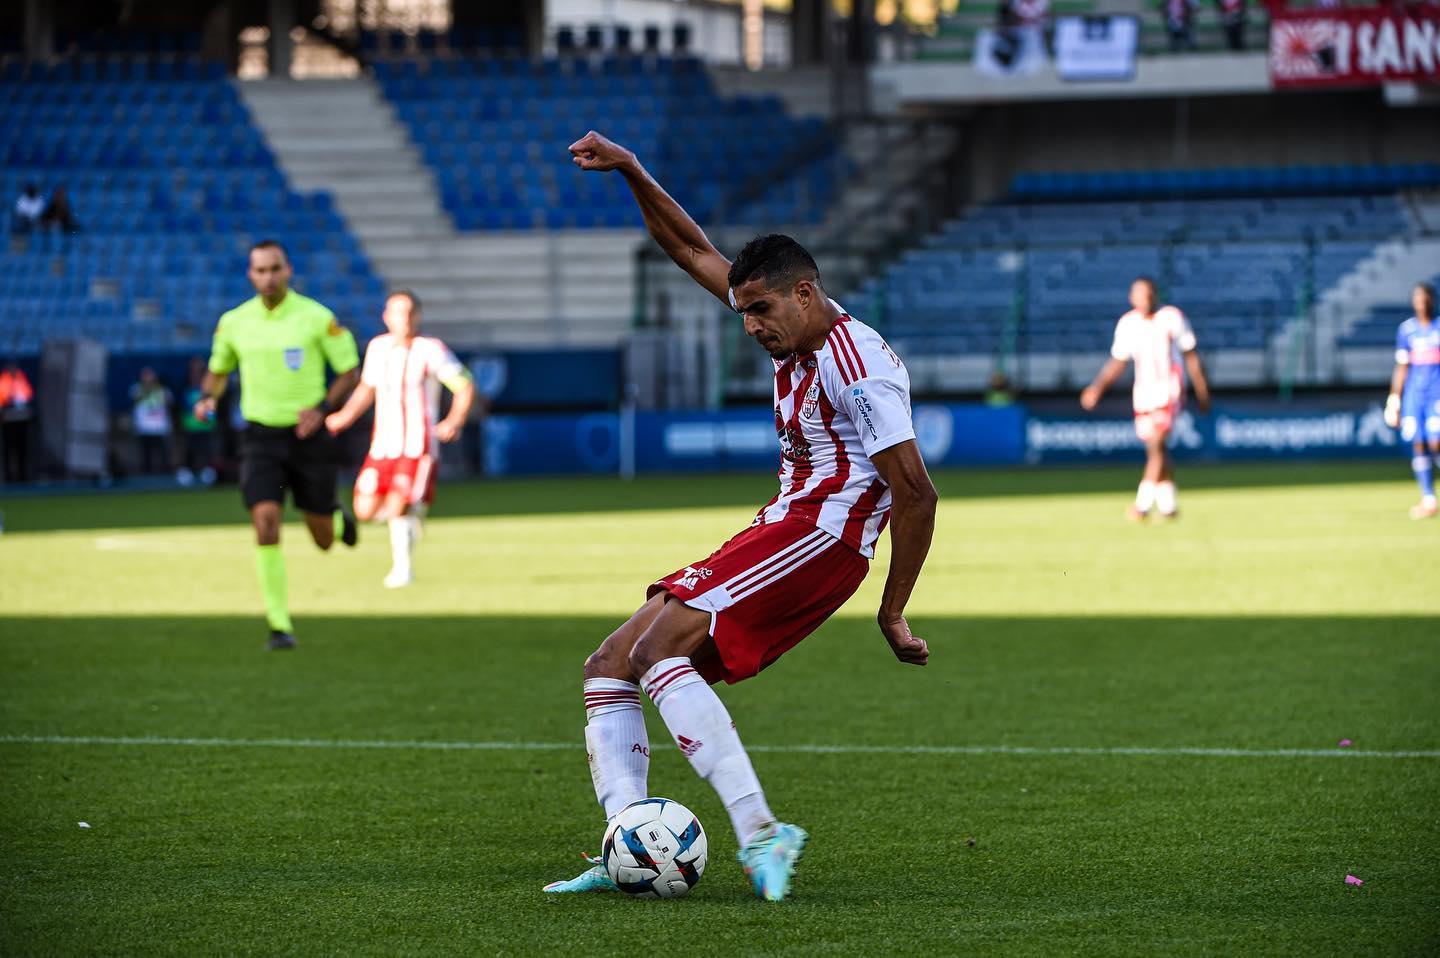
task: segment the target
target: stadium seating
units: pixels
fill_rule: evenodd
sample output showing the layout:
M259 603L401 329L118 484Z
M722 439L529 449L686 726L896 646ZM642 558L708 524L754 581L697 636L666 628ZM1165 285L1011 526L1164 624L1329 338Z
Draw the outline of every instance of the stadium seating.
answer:
M1017 201L1097 200L1115 198L1144 199L1216 196L1254 196L1348 194L1440 187L1440 164L1417 164L1316 166L1312 167L1185 169L1087 172L1042 172L1017 174L1011 182L1010 199Z
M860 289L855 308L879 319L890 337L906 350L937 354L997 354L1007 334L1018 351L1044 353L1100 352L1107 348L1115 318L1126 309L1126 290L1137 274L1156 276L1168 298L1182 306L1202 331L1208 347L1261 351L1282 323L1344 275L1380 241L1408 228L1404 213L1394 195L1258 199L1207 199L1188 201L1003 204L981 207L950 223Z
M493 58L377 62L375 74L436 176L444 204L460 230L639 226L640 215L620 178L586 176L572 167L539 160L556 156L588 129L603 130L635 150L678 200L703 223L813 224L820 221L844 168L831 133L822 119L788 117L778 97L719 98L698 60L665 58L553 59L540 62Z
M252 241L270 235L288 246L297 272L296 288L326 302L362 334L375 327L382 284L325 193L302 195L291 190L221 67L187 56L134 56L132 47L167 42L122 36L109 44L123 55L61 61L51 65L7 63L0 77L0 195L8 212L24 184L34 183L46 194L63 185L81 227L79 235L37 234L10 242L0 258L0 353L36 353L46 338L79 334L99 339L115 350L203 350L219 314L253 294L245 278L245 253Z
M1395 347L1398 326L1413 315L1413 308L1409 303L1396 302L1374 307L1362 320L1351 328L1338 342L1341 347L1353 347L1366 349ZM1440 273L1427 280L1434 286L1440 286Z

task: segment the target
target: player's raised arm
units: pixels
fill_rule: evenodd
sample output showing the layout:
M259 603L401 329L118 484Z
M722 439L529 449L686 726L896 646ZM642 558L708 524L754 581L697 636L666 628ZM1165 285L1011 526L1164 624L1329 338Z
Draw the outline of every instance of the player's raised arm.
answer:
M871 457L877 471L890 488L893 503L890 523L892 550L889 570L877 619L881 630L898 659L906 663L924 665L928 662L928 646L924 640L911 634L904 612L926 558L932 540L938 495L928 475L916 441L912 439L889 447Z
M699 226L665 191L643 166L632 152L594 131L590 132L569 147L576 165L587 171L618 171L624 176L636 200L650 234L672 260L707 290L730 307L728 280L730 261L715 249Z

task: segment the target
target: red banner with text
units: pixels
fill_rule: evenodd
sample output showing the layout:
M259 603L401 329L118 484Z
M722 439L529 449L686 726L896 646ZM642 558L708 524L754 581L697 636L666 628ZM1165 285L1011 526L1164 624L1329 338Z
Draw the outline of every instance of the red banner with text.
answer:
M1440 7L1428 4L1420 6L1286 10L1273 10L1270 36L1269 69L1273 87L1363 86L1398 81L1440 83Z

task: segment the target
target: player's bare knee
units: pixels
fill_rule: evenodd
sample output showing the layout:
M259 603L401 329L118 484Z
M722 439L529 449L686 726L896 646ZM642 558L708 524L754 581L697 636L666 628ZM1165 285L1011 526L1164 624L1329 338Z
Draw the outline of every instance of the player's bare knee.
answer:
M583 672L585 679L600 678L615 678L633 681L635 677L631 672L628 662L628 648L618 647L611 636L585 660Z

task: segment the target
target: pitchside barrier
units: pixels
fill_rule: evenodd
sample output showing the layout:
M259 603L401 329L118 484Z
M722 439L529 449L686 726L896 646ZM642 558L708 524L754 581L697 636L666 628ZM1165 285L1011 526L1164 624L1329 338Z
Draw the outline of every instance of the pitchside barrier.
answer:
M487 475L620 474L774 469L777 453L772 413L765 408L711 412L609 412L586 414L495 415L485 420L484 458ZM1142 450L1130 419L1111 416L1055 416L1030 414L1023 405L994 408L981 405L919 403L914 410L917 438L930 465L1013 465L1030 463L1138 460ZM1396 432L1385 426L1379 403L1361 403L1269 408L1220 405L1207 416L1184 410L1178 417L1173 435L1177 458L1204 461L1234 461L1285 458L1353 458L1398 456L1404 452Z

